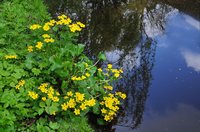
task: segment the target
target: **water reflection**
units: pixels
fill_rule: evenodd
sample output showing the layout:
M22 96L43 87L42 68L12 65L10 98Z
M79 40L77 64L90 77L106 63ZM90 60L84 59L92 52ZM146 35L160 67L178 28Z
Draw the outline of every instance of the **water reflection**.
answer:
M161 115L152 110L149 111L147 120L144 121L142 125L141 129L134 131L137 132L198 132L198 130L200 130L199 122L200 124L200 110L190 105L184 104L178 104L176 108L174 109L168 109L165 115ZM129 128L125 128L123 127L117 126L117 131L115 132L132 132L133 130Z
M187 66L193 68L194 70L199 72L200 70L200 53L196 53L188 50L184 50L183 49L182 54L187 64Z
M173 14L175 14L179 11L167 5L162 1L140 0L76 0L73 1L69 0L46 0L49 5L50 12L55 16L61 13L67 14L74 19L78 19L87 25L86 29L81 35L79 41L85 43L88 56L94 59L97 54L101 51L104 51L107 56L109 63L113 63L117 67L123 67L125 71L123 78L116 84L116 88L127 93L128 99L124 103L123 110L119 116L117 126L128 126L136 129L143 121L143 115L145 108L145 103L147 99L150 83L152 79L152 71L155 61L155 56L157 45L154 38L160 35L164 34L167 18ZM197 66L192 59L197 54L192 54L189 52L184 51L183 54L188 65L189 66L194 68L200 65L198 62ZM191 21L190 19L186 18L190 24L197 27L195 21ZM166 47L167 45L164 44L160 46Z

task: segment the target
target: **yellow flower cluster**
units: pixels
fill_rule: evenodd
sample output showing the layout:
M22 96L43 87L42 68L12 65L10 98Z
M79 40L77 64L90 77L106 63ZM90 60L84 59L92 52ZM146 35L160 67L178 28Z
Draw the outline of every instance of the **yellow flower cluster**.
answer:
M57 97L61 94L60 93L55 91L55 88L54 90L52 86L49 87L48 83L42 83L38 88L41 92L47 94L48 98L52 100L54 102L59 102L60 99ZM42 97L42 100L45 101L46 101L47 98L46 97Z
M126 94L125 94L121 92L117 92L114 94L120 97L120 98L125 99L126 98Z
M49 43L51 42L52 43L56 41L47 34L43 34L42 37L44 38L44 42Z
M98 71L100 72L104 71L100 68L98 68Z
M49 31L51 28L52 27L56 25L68 25L70 29L71 32L81 31L83 27L84 29L85 27L85 25L84 24L80 22L72 23L72 20L70 18L63 14L63 15L58 16L58 21L53 20L55 19L48 21L50 22L46 22L43 26L43 27L38 24L34 24L30 26L31 31L32 30L35 30L40 28L42 27L44 31Z
M115 117L117 112L119 109L120 101L119 99L115 97L116 96L114 95L119 96L122 98L122 96L124 100L126 98L124 98L125 96L126 95L120 92L117 92L115 95L110 93L107 95L109 96L103 97L103 101L99 103L101 104L99 105L103 105L102 106L101 112L103 116L105 121L110 121Z
M83 23L79 22L77 22L77 26L78 24L81 28L85 28L85 25Z
M70 18L65 15L61 15L59 16L58 17L59 21L56 22L57 25L69 25L72 21Z
M20 80L16 86L14 87L19 90L21 86L22 87L25 83L25 80Z
M107 85L103 87L105 88L103 89L112 90L113 90L113 87L109 85Z
M65 103L61 104L62 110L66 111L68 109L72 109L74 110L74 114L76 115L80 115L81 109L82 111L86 109L88 108L86 107L91 107L95 105L96 104L96 100L94 98L87 100L85 99L85 95L81 93L77 92L73 93L74 92L71 91L67 92L67 96L66 96L63 98L68 100Z
M113 65L112 67L112 64L108 64L107 67L107 69L105 70L110 71L113 73L114 77L118 78L119 76L120 78L120 74L124 72L123 71L122 69L117 70L119 69L112 69Z
M15 55L7 55L6 54L5 59L16 59L18 57Z
M35 30L40 28L42 27L38 24L34 24L30 26L31 31L32 30Z
M36 99L38 98L38 94L32 91L29 91L28 94L31 98L35 100Z
M33 50L33 46L28 46L27 48L28 52L32 52Z
M81 31L81 27L77 24L71 24L72 25L69 25L71 33L72 32Z
M86 74L78 77L79 76L73 76L71 79L74 81L80 81L86 79L86 78L91 76L90 73L84 73Z
M76 101L79 102L80 102L84 100L84 94L82 94L78 92L75 93Z
M41 49L43 45L43 43L41 42L37 42L36 46L35 47L39 49Z
M43 27L43 30L46 31L50 30L52 25L53 27L56 23L56 21L54 20L50 20L50 21L45 23Z
M70 25L69 26L71 32L81 31L83 27L84 29L85 27L86 26L82 23L80 22L75 23Z

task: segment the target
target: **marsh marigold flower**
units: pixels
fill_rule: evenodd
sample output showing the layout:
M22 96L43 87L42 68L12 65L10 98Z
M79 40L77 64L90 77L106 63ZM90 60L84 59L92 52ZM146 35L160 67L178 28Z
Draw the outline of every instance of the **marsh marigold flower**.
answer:
M30 26L31 31L32 30L35 30L40 28L42 27L38 24L34 24Z
M20 88L20 87L24 86L25 82L25 80L20 80L16 86L14 87L19 90Z
M46 101L46 97L42 97L42 100L45 101Z
M79 109L75 109L74 111L75 115L80 115L80 110Z
M38 94L32 91L29 91L28 94L31 98L35 100L36 99L38 98Z
M79 22L76 23L82 28L85 28L85 25L83 23Z
M112 69L112 64L109 64L107 65L108 69Z
M29 51L27 52L32 52L33 50L33 46L28 46L27 50Z
M7 55L6 54L5 59L16 59L18 57L15 55Z
M41 49L43 45L43 43L41 42L37 42L36 46L35 47L39 49Z
M68 105L65 103L63 104L61 104L62 110L66 111L68 109Z
M45 38L49 38L51 37L47 34L43 34L42 37Z

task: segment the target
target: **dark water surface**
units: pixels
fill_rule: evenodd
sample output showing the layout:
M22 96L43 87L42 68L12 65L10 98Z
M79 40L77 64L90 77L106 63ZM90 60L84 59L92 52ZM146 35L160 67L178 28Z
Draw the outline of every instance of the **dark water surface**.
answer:
M101 51L105 52L109 63L113 64L117 67L122 67L125 71L124 76L116 86L116 88L127 93L128 97L124 104L123 108L118 117L117 122L112 127L112 131L121 132L200 132L200 15L200 2L197 0L169 0L165 1L147 0L96 0L46 0L52 15L56 15L64 13L87 24L85 31L81 34L80 41L86 44L86 52L88 56L94 59L97 54ZM104 63L99 65L104 67ZM103 129L101 131L107 131Z

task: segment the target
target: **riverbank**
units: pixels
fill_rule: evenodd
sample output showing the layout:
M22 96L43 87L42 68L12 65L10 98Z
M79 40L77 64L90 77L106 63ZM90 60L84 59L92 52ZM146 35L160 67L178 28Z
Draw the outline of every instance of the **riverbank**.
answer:
M89 126L85 117L74 117L73 120L66 117L58 118L52 116L48 116L44 114L38 114L34 112L33 107L29 104L26 93L21 94L14 89L18 87L17 86L21 87L26 83L22 81L17 85L16 84L20 77L21 78L27 76L25 71L21 67L21 62L24 61L22 56L26 53L20 50L25 49L30 38L30 30L26 30L34 23L42 23L47 20L51 18L48 12L47 13L47 8L44 4L42 0L28 0L24 1L18 0L5 0L0 3L0 60L1 58L0 67L0 118L0 131L37 131L41 132L48 131L87 131L89 132L94 130ZM11 54L17 54L17 57L22 57L22 58L18 59L18 62L10 60L7 62L3 59L4 53ZM9 56L11 60L12 56ZM29 85L32 86L31 82ZM21 88L20 90L25 90Z

